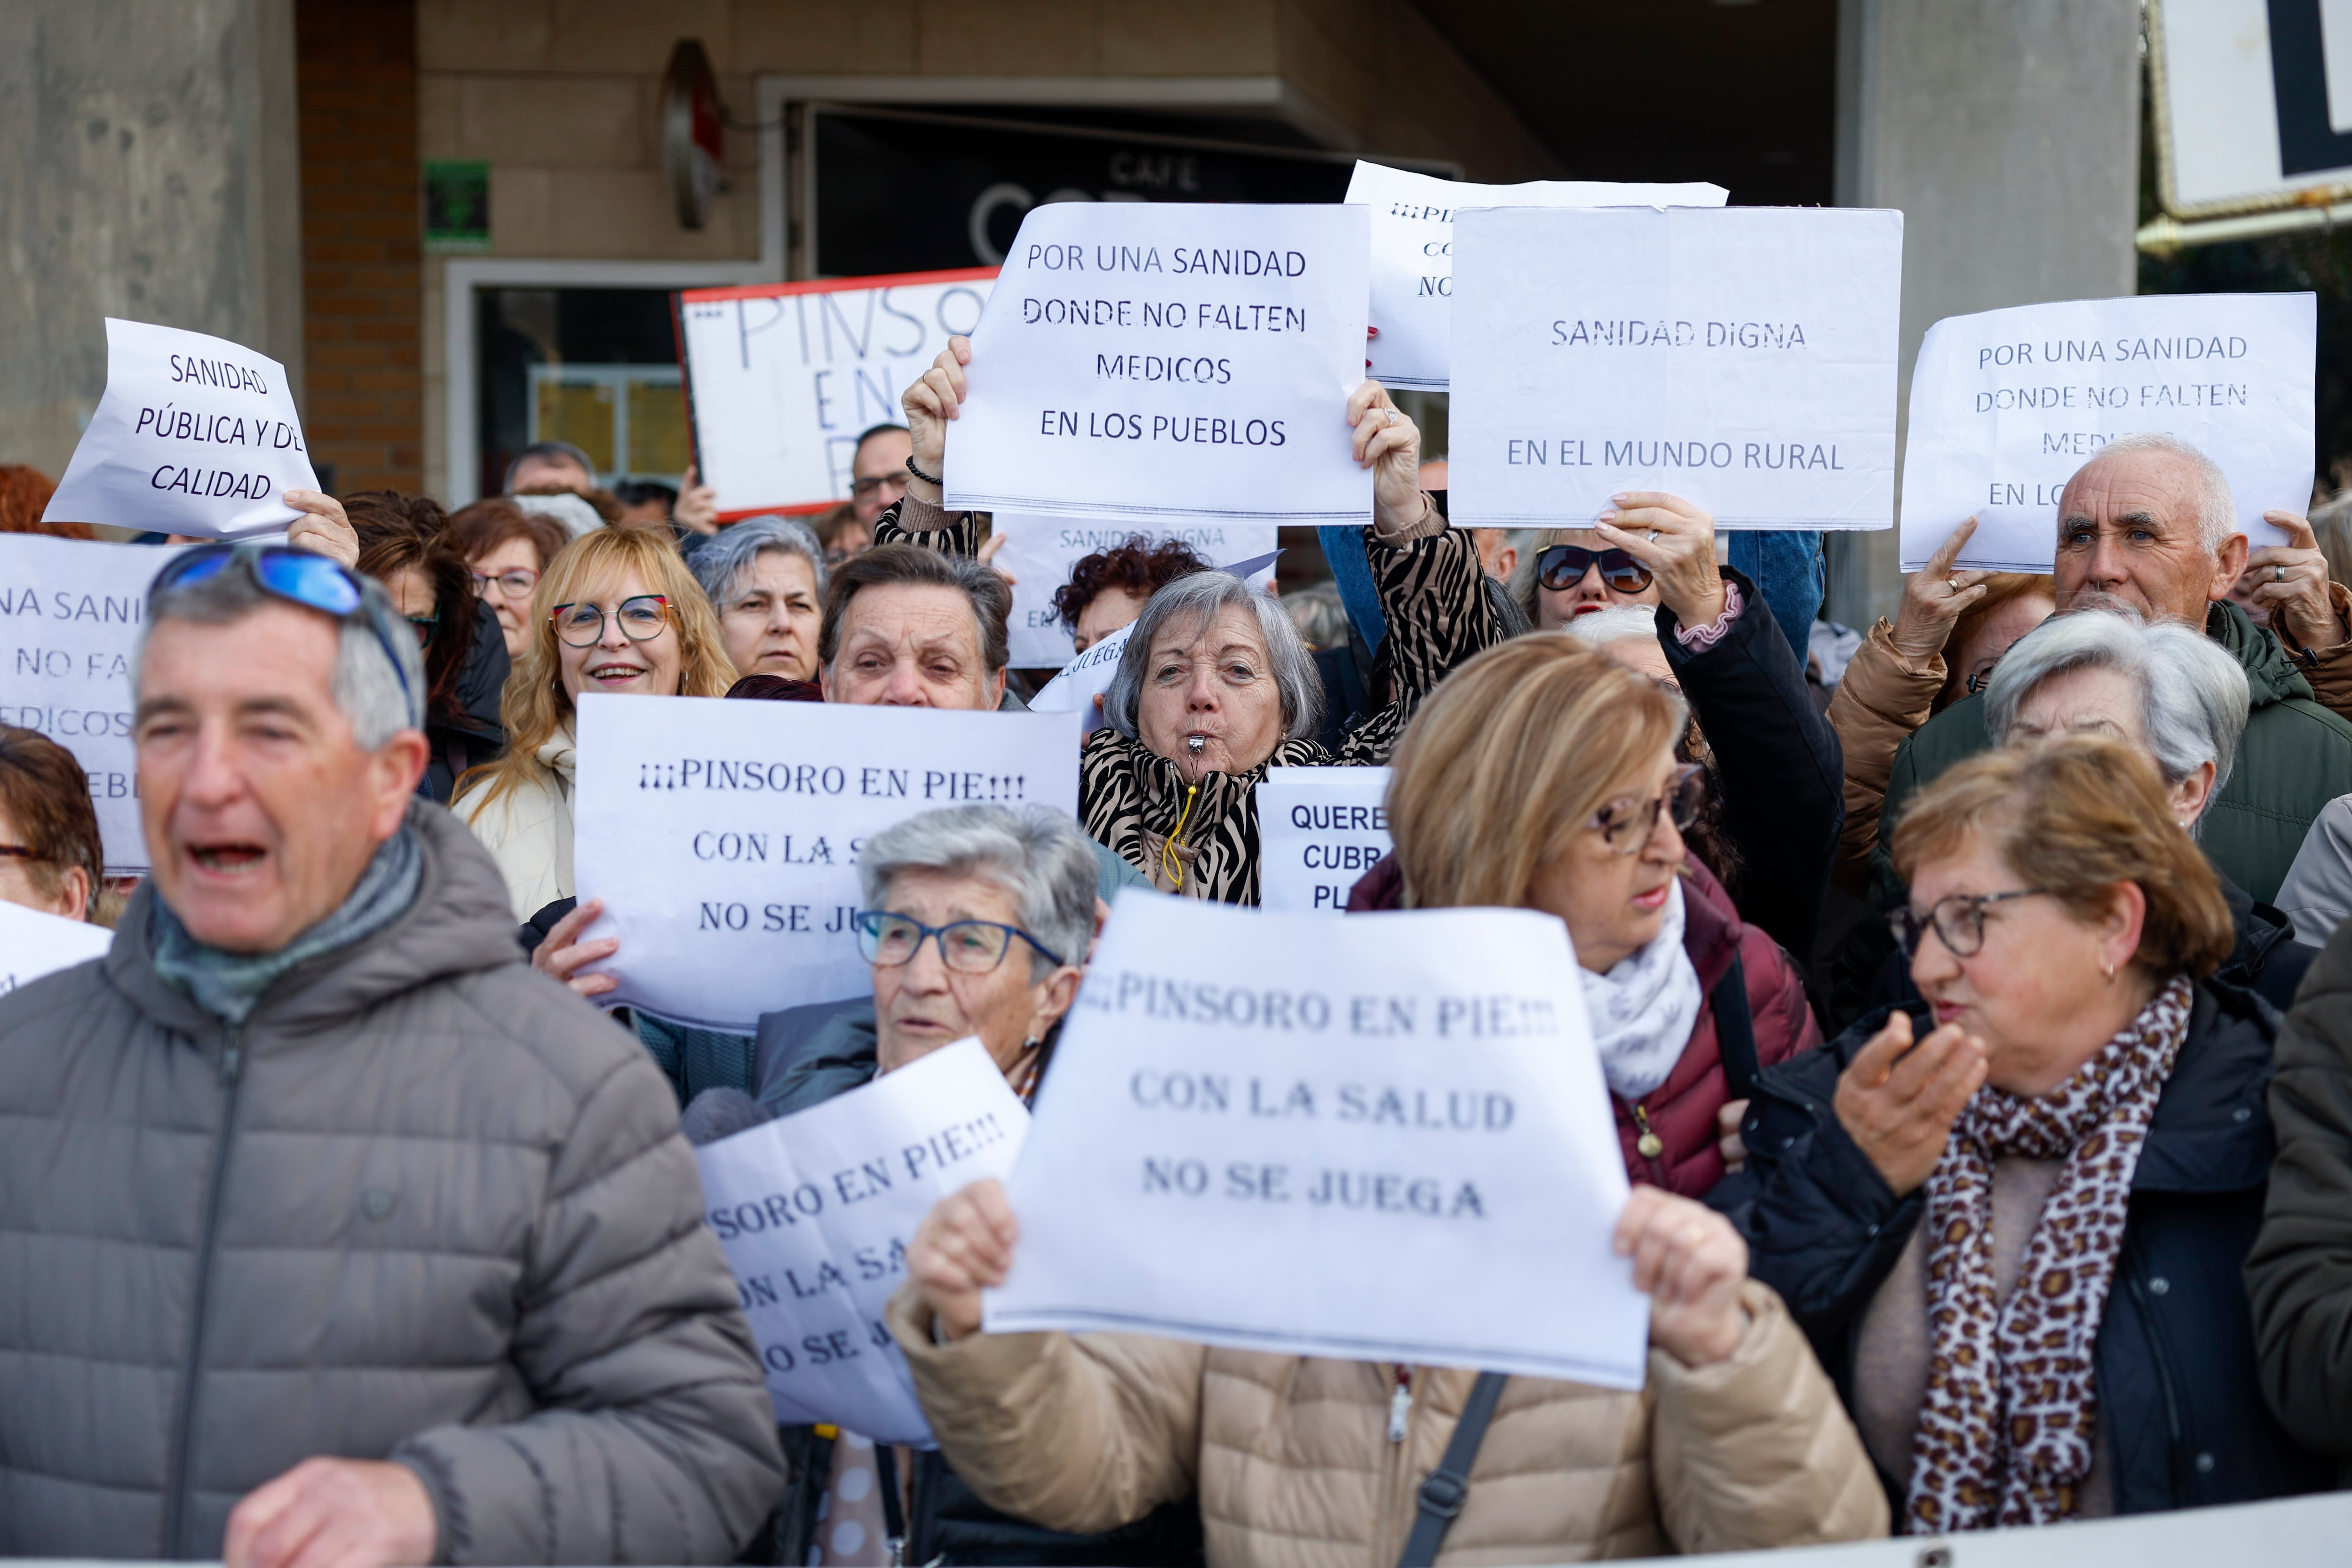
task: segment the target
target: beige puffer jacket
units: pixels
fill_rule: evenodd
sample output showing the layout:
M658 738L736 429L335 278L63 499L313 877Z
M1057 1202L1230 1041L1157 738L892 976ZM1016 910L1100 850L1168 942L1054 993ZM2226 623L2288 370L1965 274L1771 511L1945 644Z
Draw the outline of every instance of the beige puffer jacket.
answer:
M1901 743L1927 721L1948 675L1941 653L1916 661L1895 648L1890 621L1881 617L1850 661L1826 711L1843 750L1844 816L1832 882L1842 890L1858 898L1867 895L1872 851L1876 847L1881 807Z
M910 1286L892 1300L888 1314L934 1432L956 1474L993 1507L1063 1531L1100 1531L1198 1490L1210 1568L1392 1568L1412 1528L1419 1482L1439 1464L1476 1374L1463 1369L1416 1369L1402 1441L1387 1441L1396 1370L1389 1365L1226 1350L1126 1334L973 1336L946 1347L932 1343L930 1315ZM1641 1394L1520 1376L1507 1381L1437 1562L1454 1568L1760 1548L1884 1536L1890 1521L1885 1496L1832 1385L1776 1295L1751 1280L1743 1290L1752 1321L1738 1352L1723 1363L1694 1371L1654 1350Z

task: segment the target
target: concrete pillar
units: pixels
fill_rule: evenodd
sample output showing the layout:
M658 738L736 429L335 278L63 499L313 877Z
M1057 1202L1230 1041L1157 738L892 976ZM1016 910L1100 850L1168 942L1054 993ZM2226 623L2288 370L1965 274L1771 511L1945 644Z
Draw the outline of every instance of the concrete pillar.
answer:
M113 315L203 331L247 344L286 363L299 397L301 388L300 220L292 0L11 0L0 12L0 461L26 461L58 477L106 384L104 317Z
M1839 205L1900 208L1906 214L1899 406L1906 408L1911 369L1925 331L1937 320L2006 305L2136 293L2140 60L2138 0L1841 0L1835 177ZM1896 532L1832 534L1828 615L1858 628L1894 610L1901 591Z

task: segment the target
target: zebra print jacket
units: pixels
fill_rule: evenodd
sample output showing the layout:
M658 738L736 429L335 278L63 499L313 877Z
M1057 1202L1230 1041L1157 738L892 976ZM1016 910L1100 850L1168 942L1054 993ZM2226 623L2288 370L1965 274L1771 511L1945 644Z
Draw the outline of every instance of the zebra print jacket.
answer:
M1377 527L1367 530L1368 553L1390 632L1381 655L1391 674L1391 699L1347 734L1336 754L1312 740L1286 740L1263 764L1243 774L1209 774L1185 816L1186 785L1173 763L1108 727L1088 738L1080 766L1080 817L1087 833L1136 868L1160 890L1247 905L1258 902L1260 844L1254 790L1269 766L1383 765L1419 704L1453 668L1507 636L1500 614L1486 593L1477 552L1467 531L1451 530L1433 502L1424 506L1422 521L1384 538ZM977 513L950 513L909 498L883 514L875 541L928 543L950 554L976 554L982 529ZM1167 842L1181 816L1185 832L1172 851Z

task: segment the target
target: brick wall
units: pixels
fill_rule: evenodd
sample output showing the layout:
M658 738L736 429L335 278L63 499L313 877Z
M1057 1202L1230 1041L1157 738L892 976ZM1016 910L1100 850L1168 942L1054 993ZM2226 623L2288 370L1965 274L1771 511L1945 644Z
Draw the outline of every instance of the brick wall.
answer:
M422 329L415 0L297 0L296 16L300 141L307 404L303 416L315 464L333 466L333 487L341 493L383 487L415 491L423 484Z

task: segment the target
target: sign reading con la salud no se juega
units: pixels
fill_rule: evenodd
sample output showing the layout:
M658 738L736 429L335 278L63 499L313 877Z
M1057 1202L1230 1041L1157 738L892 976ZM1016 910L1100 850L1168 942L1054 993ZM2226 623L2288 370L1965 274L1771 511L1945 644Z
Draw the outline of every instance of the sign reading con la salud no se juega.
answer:
M1805 208L1491 209L1458 212L1455 221L1451 519L1455 526L1557 526L1586 523L1626 489L1665 491L1694 501L1725 529L1862 530L1892 527L1902 214L1891 211Z
M944 477L949 507L1163 525L1194 521L1336 523L1367 521L1371 510L1371 473L1355 465L1345 402L1362 379L1369 284L1366 215L1360 206L1074 203L1043 205L1028 212L973 339L965 400L947 434Z
M37 731L71 751L87 774L110 875L138 875L149 869L137 796L131 660L142 627L147 586L177 550L21 534L0 534L0 723Z
M879 423L904 424L899 397L955 335L971 332L991 289L993 268L944 272L689 290L678 294L679 339L700 479L717 490L722 521L771 512L814 512L849 497L856 437Z
M1007 1283L984 1299L989 1331L1118 1330L1269 1352L1480 1368L1637 1389L1645 1369L1648 1310L1611 1237L1630 1190L1564 925L1530 910L1454 910L1324 918L1133 893L1116 906L1081 988L1007 1192L1022 1232Z
M1392 772L1387 767L1274 767L1255 787L1261 843L1260 869L1261 906L1265 910L1344 912L1352 886L1393 847L1384 800Z
M1079 726L1070 714L947 711L924 708L588 695L579 700L574 806L575 879L581 902L602 898L606 909L586 935L621 941L606 968L622 981L603 1005L626 1005L682 1024L750 1034L763 1011L867 994L871 983L852 921L863 903L856 862L865 842L878 831L924 811L968 804L1042 805L1076 816Z
M109 928L70 920L0 900L0 995L54 972L104 956L111 943L113 933Z
M1723 206L1728 197L1725 188L1708 184L1626 184L1537 181L1507 185L1471 184L1359 160L1344 199L1369 208L1371 243L1371 325L1377 330L1367 349L1370 375L1387 386L1442 390L1448 386L1452 333L1453 224L1456 210L1473 207Z
M108 318L108 385L44 514L47 521L89 522L205 537L237 538L280 531L301 514L279 499L288 489L318 489L282 365L238 343L189 331Z
M885 1443L935 1447L903 1358L883 1321L887 1298L905 1281L907 1247L931 1205L975 1180L1008 1174L1029 1126L1028 1113L977 1037L966 1037L820 1105L698 1148L707 1218L728 1257L781 1424L833 1424Z
M1011 664L1020 668L1063 668L1077 655L1072 635L1053 607L1054 592L1068 583L1077 561L1087 556L1117 548L1140 534L1151 547L1171 540L1184 543L1213 566L1261 556L1269 557L1266 564L1247 577L1251 586L1263 589L1273 581L1278 528L1272 524L1214 521L1145 527L1126 523L1090 523L1082 520L997 513L992 527L1006 538L993 562L1015 578L1010 629Z
M2286 542L2285 532L2263 520L2266 509L2305 514L2313 490L2316 296L2307 293L2166 295L2027 305L1942 320L1927 332L1912 376L1903 488L1902 570L1917 572L1960 522L1974 515L1979 524L1957 563L1963 567L2046 573L2053 567L2060 497L2070 477L2119 435L2169 433L2200 448L2228 477L2241 527L2254 548Z

